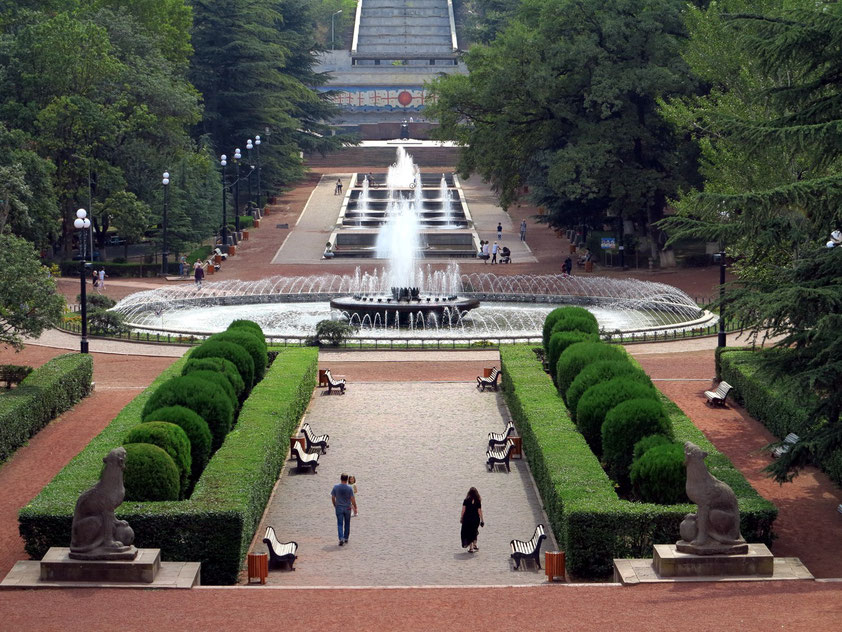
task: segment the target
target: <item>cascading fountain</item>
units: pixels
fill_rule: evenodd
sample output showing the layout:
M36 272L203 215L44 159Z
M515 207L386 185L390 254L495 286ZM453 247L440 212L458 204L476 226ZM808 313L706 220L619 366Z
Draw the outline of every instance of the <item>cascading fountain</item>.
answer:
M442 209L444 216L445 223L444 228L454 228L455 226L453 222L453 207L445 174L442 174L440 185L440 197L442 201Z
M444 316L461 319L467 312L479 306L478 299L460 297L455 293L431 293L425 285L417 263L417 254L423 247L419 217L423 202L423 184L420 172L404 149L399 147L396 161L388 170L386 185L389 193L386 222L378 234L375 247L377 257L389 261L385 272L386 284L375 293L361 292L354 295L335 298L330 301L331 308L339 310L353 323L374 322L375 315L382 315L384 325L413 326L418 319L439 323ZM415 192L411 200L397 193L405 182L410 182Z

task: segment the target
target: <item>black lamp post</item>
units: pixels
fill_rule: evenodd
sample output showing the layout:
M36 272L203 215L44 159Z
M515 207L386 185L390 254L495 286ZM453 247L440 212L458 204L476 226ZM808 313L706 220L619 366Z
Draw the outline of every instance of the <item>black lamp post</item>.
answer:
M254 166L251 159L252 157L252 150L254 147L252 139L248 139L246 146L248 153L248 159L250 170L247 176L248 184L248 205L250 206L253 202L253 194L252 189L251 176L254 171Z
M234 155L235 172L234 191L234 202L235 224L235 230L238 234L240 229L239 216L239 191L240 171L239 173L241 154L240 149L236 147Z
M89 230L91 224L85 209L79 209L76 213L77 218L74 222L74 227L79 230L80 273L81 293L80 291L81 303L81 334L80 353L89 353L89 347L87 337L87 315L86 292L86 266L85 247L87 239L87 234L85 231Z
M222 179L222 207L221 250L223 252L227 252L228 243L227 234L227 226L226 187L226 176L227 156L222 153L220 160Z
M256 156L257 183L256 200L257 207L259 211L262 211L261 200L261 192L260 169L260 151L261 139L260 135L256 135L254 143L255 146Z
M167 231L168 219L168 190L170 182L170 175L166 170L163 174L162 182L164 195L163 218L162 253L162 264L161 275L166 276L168 269L168 235Z
M719 317L718 347L726 347L726 337L725 314L724 302L725 290L726 256L724 248L718 254L720 266L719 285L719 306L720 310Z

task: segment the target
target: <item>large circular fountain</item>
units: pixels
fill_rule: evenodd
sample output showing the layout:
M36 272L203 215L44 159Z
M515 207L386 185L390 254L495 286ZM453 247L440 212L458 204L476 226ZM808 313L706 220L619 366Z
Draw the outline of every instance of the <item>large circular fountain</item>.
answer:
M113 309L123 314L128 325L139 330L205 335L224 330L234 319L247 318L259 323L268 337L291 338L312 336L320 320L342 318L358 328L358 336L365 339L390 338L424 339L533 338L540 335L545 317L553 307L566 304L583 305L594 313L603 332L678 331L707 326L716 321L716 316L701 309L687 294L669 285L630 279L613 279L590 276L462 274L455 263L442 270L419 264L423 202L421 174L401 147L387 177L389 203L376 239L376 256L388 261L381 271L361 274L358 268L353 275L324 274L290 277L277 276L257 281L226 281L204 284L202 288L183 285L136 293L121 300Z

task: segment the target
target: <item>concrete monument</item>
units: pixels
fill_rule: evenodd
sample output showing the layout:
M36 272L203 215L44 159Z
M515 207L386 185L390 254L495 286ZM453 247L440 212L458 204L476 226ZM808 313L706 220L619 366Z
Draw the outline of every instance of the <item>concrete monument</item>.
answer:
M748 553L748 545L740 533L740 515L736 497L732 489L709 472L704 462L707 453L689 441L685 443L686 491L688 498L697 505L697 512L686 515L680 526L681 540L675 544L678 551L699 555L733 555Z
M132 544L134 540L134 532L126 521L116 519L114 511L123 501L125 494L123 479L127 451L122 446L112 450L103 459L105 467L98 483L81 495L77 501L73 517L69 557L78 560L133 560L137 554L137 550Z

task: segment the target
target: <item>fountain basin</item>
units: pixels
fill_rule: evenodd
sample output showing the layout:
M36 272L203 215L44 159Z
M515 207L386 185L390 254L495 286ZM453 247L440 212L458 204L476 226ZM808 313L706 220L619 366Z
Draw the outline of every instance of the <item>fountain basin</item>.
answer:
M420 317L426 324L432 324L431 317L436 324L451 323L461 319L467 312L480 306L479 299L453 296L449 297L437 297L421 296L417 298L396 300L394 298L381 295L364 297L345 296L330 300L330 308L343 312L351 322L364 322L367 316L370 322L379 315L384 326L408 326Z

